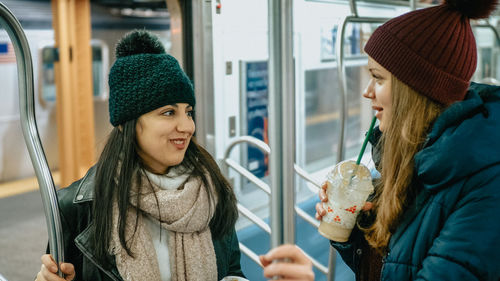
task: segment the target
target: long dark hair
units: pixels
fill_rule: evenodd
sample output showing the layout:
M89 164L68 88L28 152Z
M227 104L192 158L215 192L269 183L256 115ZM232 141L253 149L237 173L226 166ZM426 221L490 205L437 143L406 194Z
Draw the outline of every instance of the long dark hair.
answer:
M121 245L131 257L133 254L127 245L125 235L125 227L128 223L126 213L130 205L129 195L135 171L141 172L145 169L140 158L137 153L136 128L137 119L125 122L120 129L115 127L111 133L96 166L96 173L93 206L93 238L91 242L95 250L96 259L105 266L109 266L109 252L112 229L112 206L115 195L117 200L119 213L118 222L118 232ZM232 232L238 216L235 195L229 183L222 174L218 166L212 157L205 149L198 145L194 137L190 141L181 165L192 170L191 176L200 178L203 183L210 198L217 197L217 203L214 215L209 223L213 239L218 239ZM215 195L210 187L206 172L208 172L215 190ZM137 214L135 222L135 229L137 229ZM136 210L138 215L140 205ZM142 177L136 177L139 181ZM141 193L139 189L137 197Z

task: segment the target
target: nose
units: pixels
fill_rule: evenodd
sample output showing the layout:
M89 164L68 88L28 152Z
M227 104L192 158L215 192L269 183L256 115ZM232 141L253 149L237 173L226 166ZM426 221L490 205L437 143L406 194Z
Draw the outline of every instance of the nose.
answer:
M178 131L183 133L187 133L191 135L194 133L195 129L195 125L193 120L192 117L188 116L188 114L182 114L178 119L177 125L177 129Z
M373 88L374 79L370 79L369 83L368 84L364 90L362 96L369 99L374 99L375 97L374 86Z

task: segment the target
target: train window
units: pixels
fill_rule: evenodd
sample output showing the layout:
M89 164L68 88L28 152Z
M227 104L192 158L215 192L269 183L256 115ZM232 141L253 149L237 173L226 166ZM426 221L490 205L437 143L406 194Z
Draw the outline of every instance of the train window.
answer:
M473 29L476 38L478 55L476 71L472 79L477 82L496 85L500 85L500 58L499 53L500 51L498 34L494 26L486 23L484 24L474 24Z
M58 59L58 50L54 46L54 42L48 42L40 45L39 49L38 62L39 66L38 71L38 94L39 100L42 106L55 103L56 98L56 90L55 79L54 64ZM93 97L97 100L104 100L108 98L107 80L109 61L109 50L106 43L101 40L91 39L92 57Z
M304 113L297 115L297 134L298 138L297 157L298 164L308 172L314 174L318 174L318 180L324 177L325 171L336 163L341 124L341 100L340 83L336 58L336 46L338 23L334 21L319 24L318 40L320 53L317 59L320 63L310 63L314 58L309 53L300 57L298 67L305 69L301 74L298 70L297 103ZM376 24L357 24L351 23L346 26L344 45L344 62L346 66L346 90L347 96L345 112L346 112L344 143L344 158L356 158L364 138L364 134L369 125L372 112L368 102L361 95L369 79L368 73L366 69L367 57L363 52L363 48L370 35L377 26ZM298 38L300 49L310 49L315 48L312 39L304 35ZM366 153L369 155L369 149Z
M241 77L240 82L241 83L240 104L241 135L248 135L256 138L269 144L268 133L268 108L269 104L268 93L268 65L267 61L240 61L240 73ZM241 152L242 162L245 167L257 177L262 178L268 174L268 156L258 149L251 146L246 146Z

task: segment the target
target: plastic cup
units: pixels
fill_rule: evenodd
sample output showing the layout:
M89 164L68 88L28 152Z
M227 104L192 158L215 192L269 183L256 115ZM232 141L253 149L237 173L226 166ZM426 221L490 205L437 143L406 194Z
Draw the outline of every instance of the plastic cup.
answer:
M327 190L328 202L322 203L324 209L328 212L323 217L318 230L321 235L331 240L339 242L347 242L356 222L356 218L368 197L374 191L370 172L367 167L362 164L358 165L353 161L347 160L337 164L331 172L327 176Z

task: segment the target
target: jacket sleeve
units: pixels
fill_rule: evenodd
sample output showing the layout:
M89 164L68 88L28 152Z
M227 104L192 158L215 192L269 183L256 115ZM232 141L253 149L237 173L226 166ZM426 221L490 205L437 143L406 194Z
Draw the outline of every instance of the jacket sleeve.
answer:
M231 276L236 276L245 277L241 269L240 258L241 260L241 254L239 246L239 242L235 231L234 229L230 239L229 261L229 266L228 275Z
M476 175L467 182L462 189L461 198L453 208L438 235L434 240L422 264L422 268L417 273L417 280L487 280L496 281L500 280L500 224L498 218L500 214L500 170L497 165L494 169L495 173L484 171Z
M347 242L342 242L330 241L331 246L335 248L342 258L345 263L350 267L353 272L357 275L359 271L359 266L362 253L363 245L367 243L361 230L356 226L353 230L349 239Z

